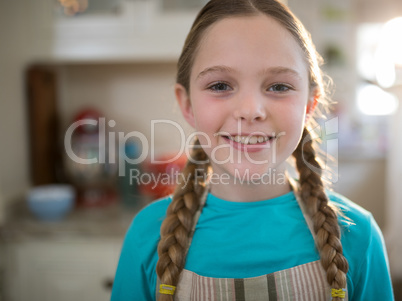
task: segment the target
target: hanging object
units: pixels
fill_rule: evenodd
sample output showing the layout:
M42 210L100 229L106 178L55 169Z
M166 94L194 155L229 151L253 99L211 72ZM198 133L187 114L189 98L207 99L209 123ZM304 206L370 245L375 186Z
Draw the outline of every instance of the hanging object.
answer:
M69 16L72 16L78 13L82 13L83 12L87 9L88 5L88 0L58 0L60 3L64 8L64 13Z

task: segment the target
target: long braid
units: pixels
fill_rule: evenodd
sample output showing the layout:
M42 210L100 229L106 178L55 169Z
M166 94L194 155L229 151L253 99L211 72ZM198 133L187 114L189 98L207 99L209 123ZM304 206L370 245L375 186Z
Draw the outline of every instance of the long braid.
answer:
M162 284L177 286L180 274L184 268L186 254L194 221L194 216L199 208L201 196L205 187L196 181L196 169L201 168L206 168L204 164L193 163L189 159L182 173L184 180L179 183L173 195L173 199L167 210L167 215L161 226L161 238L158 247L159 258L156 268L157 274ZM205 161L207 157L204 151L199 147L199 143L197 140L196 147L193 151L192 157L195 162ZM173 296L161 294L158 301L169 301L173 300Z
M340 228L338 222L336 213L329 204L328 200L321 177L322 175L322 168L316 158L316 152L314 148L314 142L308 130L304 129L301 141L293 154L296 160L296 165L300 175L301 198L307 208L307 212L312 219L316 236L316 245L320 255L321 263L327 274L327 280L330 286L335 289L342 289L347 287L346 274L348 270L348 263L343 254L342 246L340 238ZM342 301L342 298L335 297L331 300L338 301Z

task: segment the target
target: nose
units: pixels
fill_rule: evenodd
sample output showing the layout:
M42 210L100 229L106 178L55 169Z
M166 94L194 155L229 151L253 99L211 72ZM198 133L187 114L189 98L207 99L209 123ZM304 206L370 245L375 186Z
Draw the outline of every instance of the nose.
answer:
M267 113L264 101L265 100L262 95L258 95L258 93L251 93L238 98L236 107L233 113L235 119L249 122L260 121L265 120L267 116Z

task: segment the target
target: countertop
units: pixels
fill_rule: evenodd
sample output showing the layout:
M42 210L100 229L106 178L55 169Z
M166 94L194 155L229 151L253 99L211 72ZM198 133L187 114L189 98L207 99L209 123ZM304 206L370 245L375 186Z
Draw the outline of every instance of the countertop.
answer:
M133 218L143 206L131 207L125 206L119 203L99 208L76 208L66 216L63 220L51 222L39 221L29 210L25 201L22 200L15 203L8 211L6 217L6 221L0 229L0 239L7 242L26 240L50 239L55 240L88 239L94 238L103 239L114 238L122 240Z

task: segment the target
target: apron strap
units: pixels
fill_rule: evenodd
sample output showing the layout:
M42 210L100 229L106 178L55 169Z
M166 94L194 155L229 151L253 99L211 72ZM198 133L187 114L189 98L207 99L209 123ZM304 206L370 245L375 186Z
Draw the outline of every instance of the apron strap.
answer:
M197 224L200 217L202 211L205 205L208 194L210 189L209 190L209 185L205 187L205 188L202 195L201 196L200 203L199 207L194 216L192 228L189 235L189 240L185 253L185 257L191 245L192 240L195 230Z
M301 210L308 227L314 239L315 242L316 240L316 235L314 229L313 222L311 218L307 213L307 211L305 203L301 200L300 193L300 187L298 183L293 178L289 177L288 179L291 187L294 192L295 196L296 199Z

